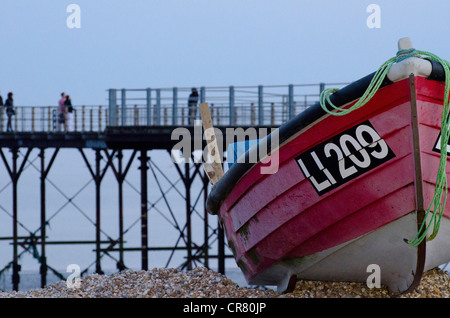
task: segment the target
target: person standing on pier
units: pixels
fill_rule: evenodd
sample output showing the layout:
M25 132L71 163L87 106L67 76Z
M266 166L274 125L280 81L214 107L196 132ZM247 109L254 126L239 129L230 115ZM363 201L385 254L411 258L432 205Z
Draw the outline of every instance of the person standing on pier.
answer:
M16 114L15 113L13 102L13 93L11 92L9 92L7 96L9 96L8 97L5 103L6 111L7 117L8 115L7 130L5 131L9 132L13 132L12 125L12 116Z
M3 103L3 99L1 95L0 96L0 106L1 106L5 105Z
M66 95L63 91L63 93L61 93L61 99L59 100L59 104L58 111L59 109L58 120L58 131L61 131L61 124L64 125L64 131L68 132L67 131L66 120L66 108L65 103L66 99Z
M195 119L196 119L197 107L199 96L198 92L196 88L192 88L192 91L188 99L188 113L189 113L188 117L188 121L189 125L192 125L193 124Z

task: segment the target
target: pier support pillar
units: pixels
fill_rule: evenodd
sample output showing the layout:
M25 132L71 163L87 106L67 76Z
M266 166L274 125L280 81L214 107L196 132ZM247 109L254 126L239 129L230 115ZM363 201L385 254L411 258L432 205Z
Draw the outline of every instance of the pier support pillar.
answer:
M95 182L96 194L96 273L103 274L101 267L101 248L100 243L101 239L100 234L101 236L101 219L100 190L101 180L100 167L101 155L99 149L96 149L95 162L96 166L94 178Z
M204 207L204 252L203 250L204 256L204 266L209 269L209 228L208 230L209 225L208 216L208 212L206 208L206 205L208 193L209 178L207 177L206 172L203 172L202 176L201 174L203 185Z
M191 186L190 167L190 163L185 163L185 172L184 181L186 193L186 228L187 232L186 236L187 236L186 240L187 254L187 270L192 270L192 244L191 221Z
M96 257L95 273L100 274L104 274L101 268L101 211L100 199L101 187L101 182L106 172L108 167L111 163L109 159L102 172L100 167L102 158L101 153L101 149L97 148L94 148L95 154L95 172L92 168L82 149L79 149L80 152L95 183L96 209L96 219L95 223L96 237L95 243L96 247L95 251Z
M46 245L46 227L47 223L46 218L46 179L52 165L54 161L59 150L59 148L56 148L51 158L47 167L45 163L45 149L41 147L39 156L41 161L40 174L40 210L41 208L40 218L41 247L40 264L41 288L45 287L47 283L47 272Z
M21 268L18 262L18 221L17 198L17 189L18 177L17 170L18 148L13 148L15 149L11 149L12 155L12 164L13 168L12 170L11 177L13 189L13 272L12 276L13 288L16 291L18 291L20 279L20 275L19 272Z
M148 270L148 209L147 180L148 162L149 158L146 150L141 150L141 154L139 158L141 164L139 170L140 168L141 180L141 237L142 259L142 270Z

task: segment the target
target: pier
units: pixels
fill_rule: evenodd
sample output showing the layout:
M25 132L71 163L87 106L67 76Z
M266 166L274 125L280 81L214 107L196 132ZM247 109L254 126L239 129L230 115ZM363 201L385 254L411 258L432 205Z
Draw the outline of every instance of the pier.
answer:
M167 266L177 267L183 270L189 270L198 265L217 268L220 273L225 273L225 259L232 257L222 229L215 217L208 215L204 206L210 185L199 160L187 162L174 162L172 150L178 141L172 137L174 129L182 127L194 137L194 119L200 119L198 108L195 115L189 112L187 101L192 87L175 88L109 89L105 92L105 105L74 105L72 127L67 132L58 130L58 105L44 106L15 106L16 114L12 119L13 132L6 132L6 116L3 106L0 112L0 141L1 173L4 184L0 184L0 193L10 193L8 205L0 201L0 214L6 214L11 223L11 231L0 235L0 242L8 242L11 246L11 259L4 255L0 264L0 275L11 268L13 290L19 290L22 256L29 254L38 262L42 288L47 285L47 275L50 270L64 280L64 275L56 270L48 261L49 246L64 245L68 249L76 245L92 245L93 266L96 273L103 273L102 260L104 256L114 259L118 270L127 269L127 256L131 253L140 253L141 269L147 270L153 267L152 260L162 251L168 252ZM344 87L347 83L320 83L303 85L198 87L199 103L208 102L214 125L217 129L235 128L276 128L318 101L320 92L327 87ZM48 178L61 153L74 149L78 154L78 158L71 158L82 162L94 186L89 202L90 208L82 208L74 203L75 195L70 195ZM71 221L62 211L70 205L88 218L92 226L92 236L82 240L50 240L54 228L49 226L55 218L67 219L68 226ZM38 185L35 189L38 198L34 209L38 226L32 229L24 225L20 193L23 176L34 169L38 174ZM162 245L155 245L150 238L149 224L152 220L152 210L170 223L178 240ZM130 224L125 221L130 213L130 198L124 198L124 184L134 189L138 197L139 211L132 211L140 215L132 225L138 224L140 231L140 244L136 246L126 243ZM49 213L49 186L59 191L66 201L58 210ZM174 167L175 175L171 175L152 158L155 151ZM116 183L117 194L112 195L101 193L106 175ZM106 198L117 203L117 211L103 211L101 201ZM173 200L168 199L168 192L176 194L185 211L180 211ZM192 152L204 149L205 142L192 140ZM184 256L181 264L174 265L171 261L176 253ZM114 222L115 233L107 233L103 225ZM137 167L139 176L129 180L128 176L133 167ZM195 154L191 153L183 156L193 158ZM88 271L88 267L82 269L82 275Z

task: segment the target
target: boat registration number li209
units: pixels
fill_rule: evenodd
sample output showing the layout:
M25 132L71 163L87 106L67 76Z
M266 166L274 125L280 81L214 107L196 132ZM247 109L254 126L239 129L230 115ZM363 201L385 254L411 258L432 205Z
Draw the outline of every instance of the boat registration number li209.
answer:
M380 136L369 121L366 121L349 129L306 151L297 157L296 160L303 174L310 182L318 194L320 196L367 172L395 157L395 155L386 142Z

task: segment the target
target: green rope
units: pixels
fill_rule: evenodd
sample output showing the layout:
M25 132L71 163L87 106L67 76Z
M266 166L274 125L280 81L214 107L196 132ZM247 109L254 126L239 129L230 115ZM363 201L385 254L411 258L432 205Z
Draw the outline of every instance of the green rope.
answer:
M384 62L376 72L364 94L354 105L348 108L342 108L334 105L330 99L330 95L339 89L331 88L323 90L320 95L320 106L328 113L335 116L343 116L365 105L375 94L378 90L392 65L412 56L433 60L439 63L443 66L445 73L445 85L442 116L441 123L441 138L440 142L441 152L434 195L416 236L408 242L411 246L418 246L426 237L432 225L433 231L427 240L431 240L435 238L439 229L447 198L447 177L446 173L447 153L447 145L450 137L449 116L450 67L450 63L429 52L412 49L398 51L396 57L391 58ZM431 217L427 226L426 222L431 212ZM328 109L327 102L332 108L332 110Z

